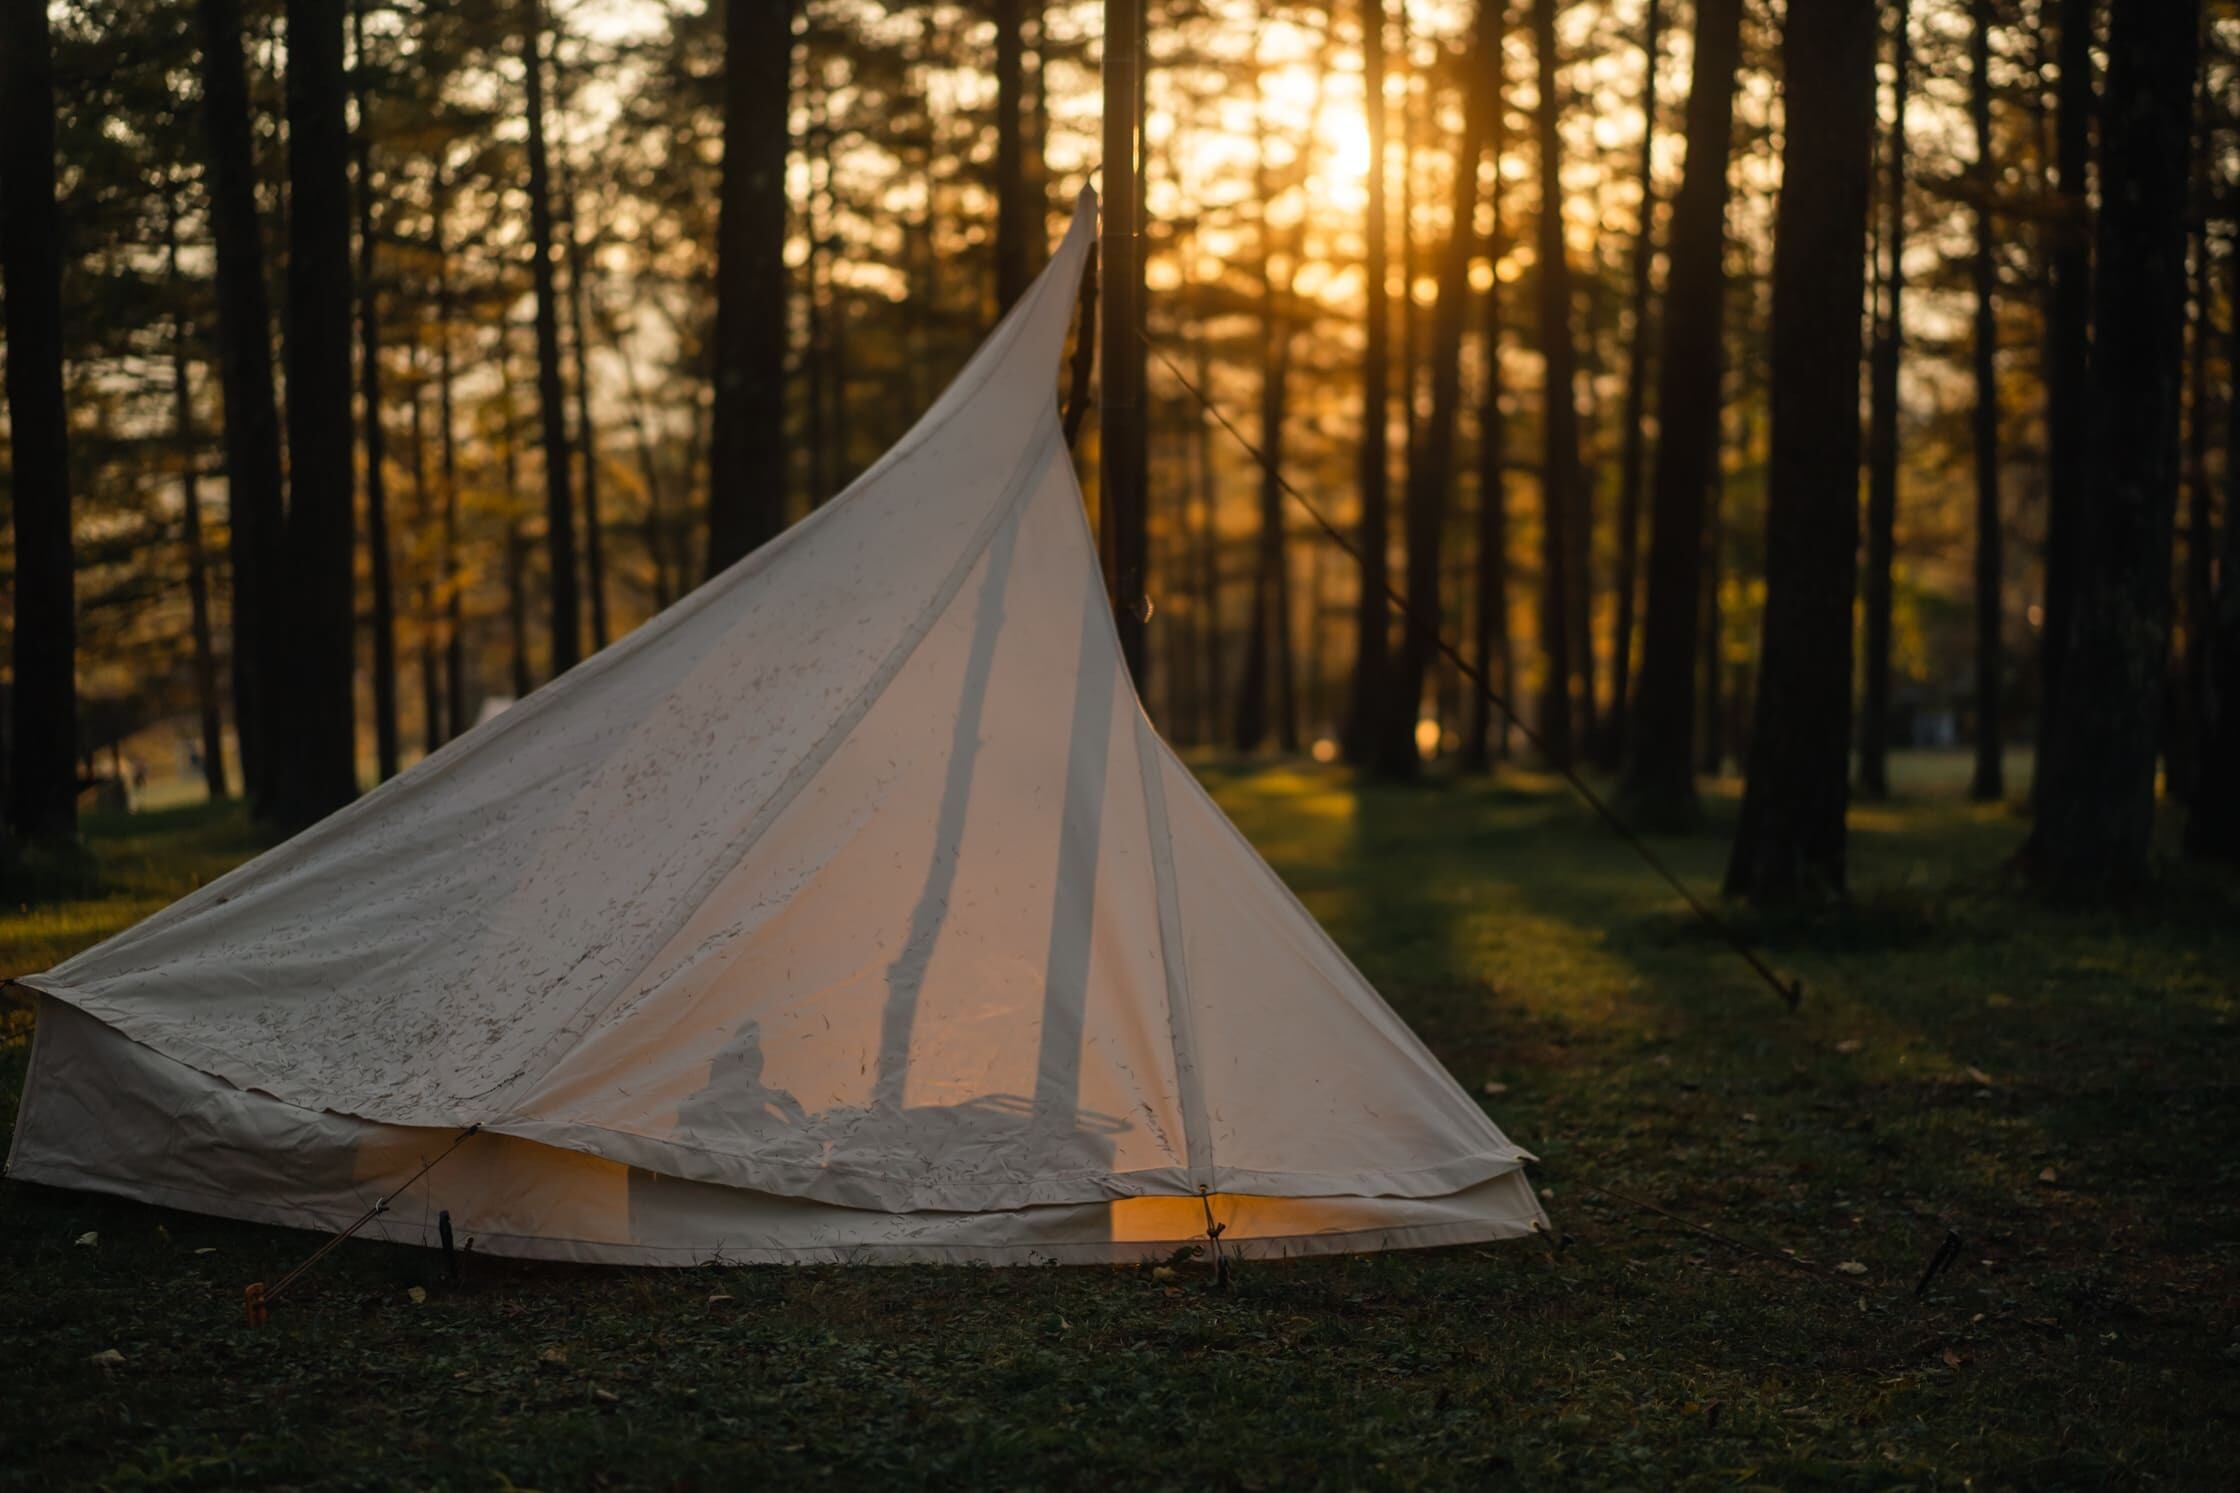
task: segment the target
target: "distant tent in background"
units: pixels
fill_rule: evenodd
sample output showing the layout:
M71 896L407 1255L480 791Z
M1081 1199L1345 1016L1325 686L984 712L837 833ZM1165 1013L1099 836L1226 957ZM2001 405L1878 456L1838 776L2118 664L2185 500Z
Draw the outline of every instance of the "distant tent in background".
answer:
M486 1129L412 1189L375 1232L416 1239L439 1207L486 1252L591 1261L1129 1261L1205 1239L1209 1210L1238 1254L1283 1255L1476 1241L1526 1234L1543 1224L1525 1160L1324 936L1155 735L1131 691L1056 413L1054 375L1096 218L1086 194L1052 264L924 419L848 492L647 625L326 821L108 942L24 983L45 996L9 1168L16 1177L282 1225L337 1229L477 1122Z

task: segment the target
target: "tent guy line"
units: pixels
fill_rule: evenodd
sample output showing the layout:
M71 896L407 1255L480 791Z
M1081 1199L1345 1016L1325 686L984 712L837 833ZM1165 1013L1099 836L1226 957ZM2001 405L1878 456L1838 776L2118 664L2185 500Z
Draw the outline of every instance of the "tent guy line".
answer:
M1685 903L1695 917L1730 946L1793 1012L1802 1003L1802 978L1783 978L1732 925L1707 906L1625 820L1569 765L1557 766L1556 771L1575 792ZM1139 325L1135 333L1149 351L1210 415L1351 560L1366 573L1364 559L1355 543L1291 482ZM1405 593L1387 581L1384 596L1407 625L1419 631L1494 705L1530 744L1546 754L1545 741L1433 622L1421 616Z

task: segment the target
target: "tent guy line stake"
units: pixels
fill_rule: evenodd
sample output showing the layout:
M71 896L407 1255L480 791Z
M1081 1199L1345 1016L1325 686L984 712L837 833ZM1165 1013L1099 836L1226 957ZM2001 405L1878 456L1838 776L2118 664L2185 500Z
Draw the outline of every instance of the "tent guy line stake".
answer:
M251 1326L262 1326L267 1319L269 1307L293 1284L330 1252L386 1211L393 1200L408 1190L483 1128L478 1121L460 1132L443 1152L424 1162L416 1172L391 1192L379 1198L349 1226L333 1235L309 1256L268 1289L263 1283L253 1283L244 1290L245 1311Z
M1620 815L1568 764L1555 768L1577 795L1678 895L1701 923L1718 934L1794 1012L1802 1001L1802 979L1783 979L1742 935L1704 903ZM1273 465L1266 456L1139 326L1136 334L1157 359L1252 458L1346 555L1365 568L1359 548ZM1405 593L1387 581L1384 596L1408 626L1428 638L1440 653L1491 702L1531 745L1548 758L1547 746L1537 731L1522 719L1512 705L1432 622L1419 614Z

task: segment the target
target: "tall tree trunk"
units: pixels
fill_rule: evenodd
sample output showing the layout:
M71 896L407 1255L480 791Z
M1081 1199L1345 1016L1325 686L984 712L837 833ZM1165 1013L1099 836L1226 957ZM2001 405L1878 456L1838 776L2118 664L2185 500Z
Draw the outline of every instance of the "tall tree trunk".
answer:
M1877 5L1871 0L1824 0L1788 12L1783 39L1786 133L1776 230L1770 377L1771 429L1767 479L1766 604L1745 797L1727 877L1728 892L1770 903L1844 891L1860 431L1859 385L1870 157L1873 137Z
M2167 790L2174 799L2190 804L2206 763L2201 755L2203 721L2209 683L2210 641L2214 627L2214 500L2209 478L2210 394L2208 348L2213 320L2210 222L2213 130L2208 111L2208 68L2205 61L2196 81L2195 121L2202 138L2195 146L2190 221L2192 252L2184 465L2187 512L2181 591L2184 645L2173 680L2174 729L2167 732L2163 747Z
M1971 0L1970 113L1975 148L1971 171L1975 235L1971 274L1974 295L1973 366L1976 393L1972 417L1976 499L1975 566L1975 654L1976 688L1975 759L1970 796L1978 802L1998 802L2003 796L2001 707L2004 666L2002 634L2002 529L1999 500L2000 483L1994 198L1998 186L1991 128L1990 32L1993 21L1990 0Z
M2100 215L2093 297L2088 479L2085 505L2078 514L2078 567L2045 779L2030 847L2032 863L2048 884L2065 889L2136 884L2147 871L2153 829L2158 723L2170 613L2170 560L2176 489L2184 332L2186 207L2199 6L2191 0L2114 7L2107 47L2106 109L2101 131L2101 183L2106 199L2125 209Z
M796 0L770 0L766 3L728 6L725 25L724 162L718 231L715 360L708 507L707 574L719 574L783 528L788 463L785 424L788 297L784 293L787 226L786 180Z
M1278 194L1269 165L1264 73L1255 114L1255 196L1258 200L1261 410L1261 456L1251 613L1233 723L1232 744L1239 753L1256 751L1268 735L1272 656L1278 651L1276 639L1288 625L1284 580L1283 497L1280 479L1284 461L1284 428L1291 339L1288 298L1273 269L1278 248L1268 212Z
M452 334L453 309L447 229L450 184L447 171L439 168L431 209L436 301L439 443L443 507L440 559L444 610L446 715L453 735L468 730L464 614L464 583L460 559L460 487L457 461Z
M203 116L208 166L204 181L215 251L218 361L223 412L231 580L232 688L236 734L251 812L263 819L273 813L267 700L283 670L284 629L278 621L276 599L282 593L285 520L269 302L259 217L239 0L198 0Z
M1379 776L1400 780L1413 777L1421 766L1415 732L1425 683L1444 626L1439 555L1453 484L1455 439L1461 396L1461 350L1470 291L1468 270L1475 242L1478 167L1489 133L1488 115L1498 102L1493 82L1500 42L1498 0L1493 8L1481 3L1474 22L1474 41L1465 65L1465 108L1453 177L1448 236L1441 255L1431 331L1431 403L1405 490L1406 588L1410 614L1403 620L1402 642L1373 765Z
M1106 331L1100 344L1102 415L1099 515L1107 588L1115 610L1116 631L1131 680L1146 683L1147 433L1143 403L1146 351L1140 334L1145 298L1143 239L1144 0L1105 0L1103 165L1105 226L1100 282Z
M568 207L565 252L569 278L569 308L576 438L582 459L585 571L593 651L603 650L611 639L606 590L597 439L592 416L585 305L587 259L580 232L579 216L572 174L563 151L560 176L563 197Z
M355 142L358 251L357 277L365 471L366 540L370 556L372 685L378 780L385 781L399 772L401 759L398 711L398 680L393 543L389 528L386 477L386 434L381 343L381 301L378 277L376 189L372 163L371 76L364 27L367 0L352 0L353 78L358 120Z
M286 631L287 672L272 698L289 702L284 751L276 738L273 765L275 817L287 824L309 824L351 801L358 791L354 686L355 639L351 374L352 312L350 142L345 111L344 0L288 0L286 7L288 152L290 249L286 280L286 411L290 496L286 528Z
M1555 36L1556 0L1530 0L1537 64L1539 101L1536 108L1539 190L1537 236L1538 326L1545 371L1543 420L1541 644L1545 662L1538 728L1551 766L1568 767L1572 759L1573 661L1570 648L1569 521L1581 479L1570 277L1564 233L1560 129L1561 99Z
M2095 111L2093 62L2095 0L2058 0L2058 74L2056 108L2055 202L2050 240L2050 294L2047 312L2048 375L2046 380L2047 484L2043 614L2040 630L2040 708L2031 793L2033 811L2043 809L2043 790L2057 746L2052 728L2060 710L2061 678L2072 628L2077 574L2088 562L2082 546L2089 452L2093 214L2090 199L2090 142Z
M437 518L428 476L425 429L425 380L416 341L413 350L410 387L410 466L413 480L415 542L410 548L416 560L417 581L415 586L419 668L422 702L422 734L423 756L434 754L447 739L443 682L438 645L437 589L428 553L431 539L438 531Z
M2200 722L2202 771L2188 812L2186 849L2196 856L2240 863L2240 762L2240 398L2228 394L2224 438L2224 513L2220 570L2207 643L2208 656ZM2227 256L2229 317L2226 341L2228 367L2240 370L2240 224L2236 224Z
M1011 309L1029 282L1029 232L1023 127L1024 59L1024 0L992 0L995 31L996 137L995 189L997 213L995 241L995 301L998 316Z
M514 700L525 698L534 688L529 617L530 544L522 521L520 459L520 420L512 399L510 326L501 325L498 363L501 378L500 415L503 428L502 460L506 523L503 550L507 605L509 674Z
M229 796L213 634L210 617L207 554L204 540L199 479L200 456L195 425L190 374L190 330L184 313L174 315L171 364L175 442L179 458L183 548L185 552L193 667L201 739L204 782L210 799L217 802ZM165 235L167 286L176 304L184 304L185 288L179 265L178 212L175 200L166 206Z
M45 4L11 5L0 22L0 118L7 130L0 149L0 281L5 281L5 380L10 418L11 487L15 557L7 824L26 839L70 835L76 828L77 738L75 580L63 367L61 224L56 202L55 125L51 40Z
M1741 0L1699 0L1685 125L1686 157L1682 182L1674 198L1667 251L1668 275L1657 362L1659 431L1651 476L1651 537L1647 568L1642 664L1629 730L1623 796L1644 826L1668 829L1691 825L1698 814L1694 781L1697 643L1706 547L1706 498L1718 460L1723 327L1725 226L1735 78L1740 58Z
M544 117L542 0L523 0L521 47L525 78L525 103L539 398L545 471L552 671L556 677L574 666L581 657L582 631L568 432L557 324L558 312L553 256L554 230Z
M1652 269L1656 251L1654 149L1658 119L1657 76L1661 44L1662 0L1648 0L1643 35L1644 83L1642 100L1643 136L1640 170L1640 207L1630 268L1631 332L1627 366L1618 507L1619 538L1612 685L1609 714L1603 737L1605 766L1623 764L1631 707L1633 645L1638 588L1640 519L1648 393Z
M1893 616L1893 574L1899 467L1900 374L1904 340L1903 312L1907 151L1906 127L1911 73L1910 3L1899 0L1892 11L1893 109L1882 206L1884 210L1882 293L1870 362L1869 484L1865 568L1862 585L1865 636L1859 741L1858 791L1863 798L1887 797Z
M1195 582L1205 618L1199 641L1202 652L1200 668L1205 694L1205 740L1215 736L1218 702L1225 697L1225 649L1221 631L1223 598L1218 549L1218 519L1220 491L1215 469L1210 413L1200 409L1193 430L1197 483L1203 497L1193 525L1192 545L1195 556ZM1212 357L1202 315L1193 327L1194 379L1201 389L1211 389Z
M1390 388L1388 221L1386 199L1387 109L1384 95L1386 0L1361 0L1364 91L1369 150L1365 240L1365 346L1363 368L1363 409L1359 455L1361 576L1356 606L1356 642L1351 700L1342 744L1346 760L1360 765L1368 760L1379 720L1389 656L1389 430Z
M1504 699L1514 702L1514 674L1509 626L1506 440L1502 359L1503 308L1498 270L1504 234L1500 163L1504 151L1507 96L1504 48L1496 46L1486 60L1493 96L1486 128L1490 139L1487 190L1492 212L1491 230L1485 246L1489 273L1482 304L1480 400L1477 413L1477 502L1473 562L1475 600L1472 657L1484 681L1494 684ZM1496 754L1509 755L1509 719L1481 688L1471 692L1463 758L1464 770L1476 773L1488 771Z
M619 335L607 313L602 312L600 318L606 339L616 353L623 371L640 474L646 493L646 510L641 532L651 574L656 612L664 610L675 600L676 589L671 580L668 531L669 521L659 455L635 358L624 335Z

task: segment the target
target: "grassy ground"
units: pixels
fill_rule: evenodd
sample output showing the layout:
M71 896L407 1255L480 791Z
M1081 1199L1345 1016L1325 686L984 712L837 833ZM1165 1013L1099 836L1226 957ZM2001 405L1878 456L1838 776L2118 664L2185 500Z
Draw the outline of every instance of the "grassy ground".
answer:
M1558 1259L1530 1244L1244 1268L1228 1293L1135 1270L774 1269L632 1272L486 1265L451 1289L420 1253L351 1245L257 1333L238 1324L240 1287L300 1259L310 1238L8 1183L0 1192L0 1483L503 1487L945 1484L1281 1487L1433 1484L2231 1486L2240 1445L2240 1091L2232 1066L2240 988L2240 886L2184 871L2126 910L2042 909L2002 871L2018 821L1958 802L1948 761L1911 763L1900 800L1856 814L1856 903L1844 912L1751 927L1807 991L1791 1016L1547 780L1361 794L1328 769L1207 770L1223 802L1462 1082L1529 1148L1568 1244ZM153 909L249 848L237 822L201 809L96 826L109 897L0 915L0 972L35 969ZM1812 1274L1727 1249L1594 1190L1620 1191L1822 1268ZM1698 885L1715 885L1732 800L1719 801L1712 833L1663 846ZM1965 1240L1959 1263L1920 1301L1913 1281L1949 1225ZM11 1115L24 1062L19 1011L0 1068L0 1105Z

